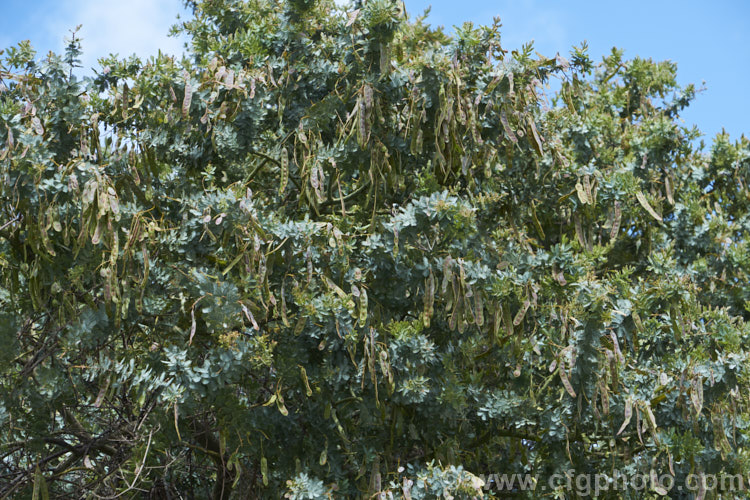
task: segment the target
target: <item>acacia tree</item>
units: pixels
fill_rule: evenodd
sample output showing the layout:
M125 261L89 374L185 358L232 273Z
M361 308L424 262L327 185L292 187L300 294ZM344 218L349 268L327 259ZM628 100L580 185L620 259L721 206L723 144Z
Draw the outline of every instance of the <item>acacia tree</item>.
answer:
M594 65L581 46L569 58L536 56L531 46L509 52L501 45L500 25L457 27L453 37L407 17L399 1L371 0L342 9L329 0L194 0L191 19L175 28L191 38L187 57L104 58L91 78L76 77L81 42L73 35L64 55L38 59L27 42L8 49L0 61L0 293L1 379L0 498L142 497L149 498L370 498L492 497L478 475L492 473L535 473L539 491L517 491L518 496L538 497L547 477L573 469L578 473L669 475L680 485L689 474L747 471L748 219L750 143L719 134L708 152L678 117L696 91L676 86L674 63L624 58L618 50ZM657 478L643 491L601 493L612 498L678 495ZM718 494L700 489L697 499Z

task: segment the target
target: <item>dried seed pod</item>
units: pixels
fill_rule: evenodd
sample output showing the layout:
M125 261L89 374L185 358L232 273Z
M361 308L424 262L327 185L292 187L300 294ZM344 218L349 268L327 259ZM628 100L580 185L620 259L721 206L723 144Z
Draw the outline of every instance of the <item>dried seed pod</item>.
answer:
M505 131L505 132L508 137L513 143L519 142L510 126L506 113L503 111L500 115L501 122Z
M649 203L646 198L642 191L638 191L636 194L636 198L644 209L655 219L660 222L662 221L662 217L657 213Z
M435 284L432 270L431 268L429 274L425 281L424 310L423 321L425 329L430 327L430 322L434 312L434 306Z
M612 239L616 238L619 232L621 221L622 212L618 201L615 201L614 208L614 217L612 227L610 233L610 238Z
M184 74L185 84L185 88L184 97L182 105L182 116L183 120L187 120L189 116L189 112L191 104L193 90L190 81L190 75L185 70Z
M626 403L624 413L624 421L616 435L620 435L629 424L632 416L632 398L628 397Z

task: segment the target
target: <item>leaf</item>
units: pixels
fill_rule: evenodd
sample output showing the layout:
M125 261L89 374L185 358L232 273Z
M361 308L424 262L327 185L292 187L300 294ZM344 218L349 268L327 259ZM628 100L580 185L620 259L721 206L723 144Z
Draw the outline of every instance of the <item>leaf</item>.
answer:
M636 193L636 197L639 202L648 213L657 220L661 222L663 220L661 216L655 212L655 211L648 202L645 196L641 190Z

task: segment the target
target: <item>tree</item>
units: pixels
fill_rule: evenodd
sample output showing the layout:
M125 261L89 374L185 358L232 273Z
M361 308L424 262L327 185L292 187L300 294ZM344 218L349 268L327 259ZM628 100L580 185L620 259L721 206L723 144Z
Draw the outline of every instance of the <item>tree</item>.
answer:
M64 55L38 59L27 42L8 49L0 63L0 227L0 286L2 353L0 498L141 497L150 498L370 498L489 497L502 494L480 479L490 473L535 474L538 491L515 491L520 497L537 498L551 476L565 472L647 474L649 491L605 491L603 498L668 494L665 474L684 485L689 474L743 473L748 467L748 196L750 143L719 134L708 152L678 116L695 96L694 87L677 87L674 63L624 58L618 49L595 65L582 45L565 58L536 56L531 45L509 52L501 44L499 19L489 26L462 25L451 37L406 14L400 2L369 0L343 10L328 0L194 0L192 18L175 28L191 39L188 57L105 58L87 79L76 76L80 44L74 33ZM697 499L718 494L695 490Z

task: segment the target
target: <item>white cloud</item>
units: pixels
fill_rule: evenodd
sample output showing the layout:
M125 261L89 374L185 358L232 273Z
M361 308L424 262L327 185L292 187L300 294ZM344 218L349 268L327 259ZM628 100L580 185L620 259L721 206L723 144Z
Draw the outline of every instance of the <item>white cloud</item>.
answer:
M159 49L168 54L181 55L184 41L167 36L171 25L175 23L178 13L184 13L181 0L129 0L113 2L103 2L99 0L74 0L63 16L49 21L49 30L62 36L78 25L82 25L79 35L83 40L83 55L82 60L85 70L95 66L98 58L114 53L118 54L121 58L136 54L144 58L156 54Z

